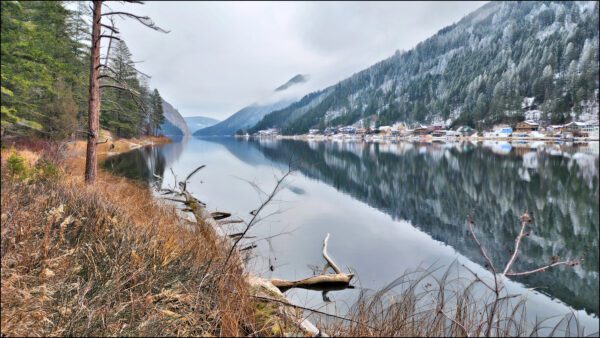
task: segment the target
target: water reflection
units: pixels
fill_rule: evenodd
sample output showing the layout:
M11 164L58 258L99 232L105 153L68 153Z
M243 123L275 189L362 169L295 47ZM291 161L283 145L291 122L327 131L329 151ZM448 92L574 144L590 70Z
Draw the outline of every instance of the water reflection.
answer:
M407 220L436 239L450 245L474 261L484 264L477 248L466 231L465 223L466 215L474 215L479 238L490 251L497 266L503 266L509 258L518 230L518 217L526 208L535 219L528 240L524 241L518 262L514 266L513 271L523 271L538 267L555 255L564 258L584 257L583 266L573 269L556 269L519 279L529 286L543 286L540 290L565 301L576 308L598 313L598 265L599 211L598 156L590 153L588 148L571 146L514 144L490 143L479 146L471 143L449 144L307 142L286 140L247 141L252 146L260 150L267 158L284 163L289 162L292 153L294 161L303 174L327 183L344 192L398 219ZM239 141L231 139L218 141L237 156L248 148Z
M189 141L189 137L174 139L172 143L154 147L143 147L130 152L112 156L102 163L103 167L126 177L147 182L151 184L159 180L159 177L163 177L166 168L170 166L180 157Z
M514 267L515 272L540 266L554 255L564 258L584 257L582 265L574 269L557 269L519 279L525 284L562 300L575 308L598 314L598 297L599 165L597 144L590 147L568 144L558 145L541 143L525 144L498 142L447 144L336 142L310 142L286 140L241 140L226 138L197 141L186 151L193 160L181 162L179 170L185 172L200 164L197 159L210 151L222 151L223 147L242 162L255 167L277 163L285 167L291 158L303 175L326 184L399 220L406 220L439 241L448 244L465 256L480 264L484 263L476 247L466 231L465 221L467 213L474 216L478 236L498 266L507 261L518 230L518 217L527 208L534 219L529 238L523 242L521 253ZM122 174L152 182L155 174L162 176L182 152L185 144L175 144L143 149L110 159L106 164ZM296 196L306 196L305 187L299 183L298 187L293 184L287 190ZM377 243L387 251L399 243ZM220 187L210 192L214 196L224 190ZM230 164L214 162L210 165L225 167ZM304 243L315 243L315 239L297 240ZM231 194L221 198L231 204ZM345 256L344 261L351 261L351 256ZM245 169L237 166L234 171ZM321 198L312 194L311 199ZM219 147L207 147L211 143ZM211 187L203 186L204 192Z

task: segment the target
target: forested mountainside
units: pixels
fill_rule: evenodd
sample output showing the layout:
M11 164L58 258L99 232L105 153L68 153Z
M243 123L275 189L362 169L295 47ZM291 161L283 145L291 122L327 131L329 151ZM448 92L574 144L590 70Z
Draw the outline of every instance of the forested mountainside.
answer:
M162 106L164 113L165 118L163 122L160 127L161 133L165 135L189 135L191 134L186 122L177 109L174 108L171 104L164 100L162 102Z
M63 2L39 1L1 1L1 93L2 97L1 112L1 134L36 135L54 139L61 139L74 136L82 137L87 124L89 79L90 10L87 3L79 2L74 10L67 8ZM125 41L114 40L108 56L102 54L101 83L104 87L101 91L101 107L100 122L101 128L109 130L119 137L134 137L142 135L155 135L161 133L159 128L163 121L162 99L158 91L149 87L148 82L149 76L138 71ZM132 93L117 89L116 82L130 89ZM136 98L130 94L137 93Z
M267 115L252 131L273 127L281 128L283 134L305 133L309 128L351 124L363 119L383 126L397 121L414 122L444 122L451 125L464 124L479 128L499 122L512 122L526 118L527 110L540 110L539 117L557 123L577 118L582 114L598 118L598 62L599 16L598 2L490 2L406 52L397 51L394 55L324 90L307 95L295 104Z
M281 98L274 100L274 103L255 103L245 107L235 113L223 121L212 126L194 132L194 135L201 136L215 136L232 135L238 132L245 132L257 124L263 117L272 112L286 107L293 103L296 99L292 98ZM274 96L278 93L284 92L291 87L304 83L308 80L309 76L298 74L274 90Z
M193 133L198 130L201 129L214 125L220 122L219 120L213 118L202 116L194 116L190 117L184 117L184 119L191 133Z

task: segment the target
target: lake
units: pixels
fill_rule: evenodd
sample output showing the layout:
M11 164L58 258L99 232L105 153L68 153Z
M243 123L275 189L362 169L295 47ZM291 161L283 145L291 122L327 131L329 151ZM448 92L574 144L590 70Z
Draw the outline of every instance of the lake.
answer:
M477 236L497 266L503 266L508 260L519 230L519 217L526 209L533 218L528 237L524 238L513 271L526 271L548 264L552 255L563 259L584 258L580 265L573 268L561 267L507 282L507 289L527 295L528 312L541 318L575 312L588 333L598 331L599 297L599 166L598 143L584 144L513 143L488 141L476 143L424 143L390 142L381 143L220 138L192 138L165 145L143 148L109 158L103 165L116 173L152 183L164 175L163 185L172 184L171 169L181 179L202 163L207 166L190 181L189 190L212 210L233 212L233 218L249 219L264 197L259 188L268 193L291 163L295 170L266 212L269 216L251 230L246 244L256 241L257 247L249 252L248 269L264 277L299 279L313 275L311 266L323 266L321 247L326 233L330 233L329 252L343 269L347 266L357 274L356 289L329 293L333 303L324 305L319 292L293 289L287 293L297 304L338 309L349 306L360 290L381 288L407 271L426 266L446 266L456 261L484 274L485 263L466 227L467 214L473 216ZM236 225L227 225L224 231L237 233Z

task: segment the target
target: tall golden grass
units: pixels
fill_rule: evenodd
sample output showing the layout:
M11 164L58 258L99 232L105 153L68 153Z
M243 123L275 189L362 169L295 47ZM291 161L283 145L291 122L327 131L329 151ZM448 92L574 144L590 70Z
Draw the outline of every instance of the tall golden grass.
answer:
M13 175L5 165L10 151L3 151L1 204L2 210L1 235L1 329L3 335L20 336L74 335L79 336L133 335L158 336L170 335L215 336L246 335L262 331L261 323L254 321L255 304L247 294L243 270L232 263L224 272L221 266L226 250L211 233L184 226L174 207L156 201L147 187L103 173L94 186L86 186L79 177L71 177L69 171L60 170L59 176L43 177L31 166L27 177Z

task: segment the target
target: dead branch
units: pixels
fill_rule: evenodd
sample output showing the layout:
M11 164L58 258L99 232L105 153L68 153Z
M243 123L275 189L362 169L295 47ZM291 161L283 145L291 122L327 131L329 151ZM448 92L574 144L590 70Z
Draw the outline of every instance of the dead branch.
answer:
M251 212L252 217L250 221L246 225L245 229L242 231L242 235L236 239L229 251L227 255L224 263L224 267L226 267L234 251L238 244L244 237L254 224L259 220L258 216L263 209L271 202L280 189L281 186L285 179L293 172L290 166L287 172L280 178L278 179L276 184L274 188L265 201L256 209Z
M101 24L101 26L105 28L110 30L112 32L116 34L119 34L120 33L118 29L116 27L107 25L105 24Z
M111 12L103 13L102 16L114 16L112 15L124 16L132 18L143 24L145 26L155 30L158 31L165 33L169 33L169 31L161 28L154 23L148 16L140 16L130 13L117 11L119 12Z
M467 220L467 224L469 228L469 230L481 253L492 271L494 275L496 275L496 271L494 266L491 260L487 254L485 250L477 238L473 229L473 224L472 220L470 216L468 216Z
M527 275L539 272L543 272L550 268L561 265L575 266L580 264L580 260L565 260L567 261L562 261L553 263L539 268L527 271L521 272L512 272L506 273L506 276L520 276Z
M119 32L116 28L114 23L114 19L111 17L110 16L111 26L106 25L102 24L100 25L103 27L109 28L111 31L110 35L113 36L113 34L118 34ZM105 64L108 64L108 60L110 53L113 39L109 39L109 43L107 49L105 60Z
M558 257L552 259L550 264L532 270L521 272L509 272L516 259L520 247L520 243L523 237L527 236L525 229L528 223L531 223L531 218L526 210L520 217L520 227L519 232L515 240L515 248L504 269L500 276L522 276L544 271L555 266L562 265L575 266L580 264L580 260L574 260L558 261ZM487 321L488 323L485 334L488 338L495 323L494 318L498 310L498 305L500 301L513 296L500 297L502 286L502 281L497 279L497 273L490 258L477 238L473 230L473 223L470 216L467 217L467 223L469 230L481 253L492 271L494 279L494 286L493 288L486 283L478 276L474 272L467 268L475 277L477 281L479 281L494 292L495 296Z
M514 251L511 257L506 265L504 270L502 274L505 276L510 269L518 253L520 242L524 235L526 225L531 222L531 218L529 216L527 212L525 212L520 218L520 225L521 225L519 233L515 239L515 246Z
M100 34L99 39L103 38L107 38L112 40L113 39L121 41L121 39L120 38L113 35Z
M328 232L323 243L323 249L322 253L324 258L326 261L328 266L330 267L338 274L342 273L340 269L329 256L327 252L327 246L330 234Z
M175 195L183 198L183 199L164 197L163 198L181 203L187 207L182 210L184 211L191 212L194 216L196 221L196 225L204 224L204 219L203 210L206 205L191 194L187 190L187 185L182 182L177 182L177 178L173 172L175 184L174 188L163 188L157 187L159 192L164 195ZM187 179L191 178L192 175L196 173L201 169L205 167L205 165L201 165L192 172L192 174L188 175ZM154 176L158 177L162 182L162 177L157 175ZM176 188L177 185L179 189Z
M350 282L355 275L352 273L343 273L327 252L327 246L330 235L328 233L325 238L323 244L323 249L322 253L323 257L327 263L321 275L310 277L295 281L291 281L280 279L270 279L271 283L283 292L284 292L292 288L301 288L313 290L323 291L323 296L324 300L329 301L325 294L329 291L340 290L351 288ZM335 272L335 274L326 274L327 267L331 267Z
M218 212L213 212L209 215L215 220L221 220L227 218L231 216L231 213L223 212L222 212L216 211Z

